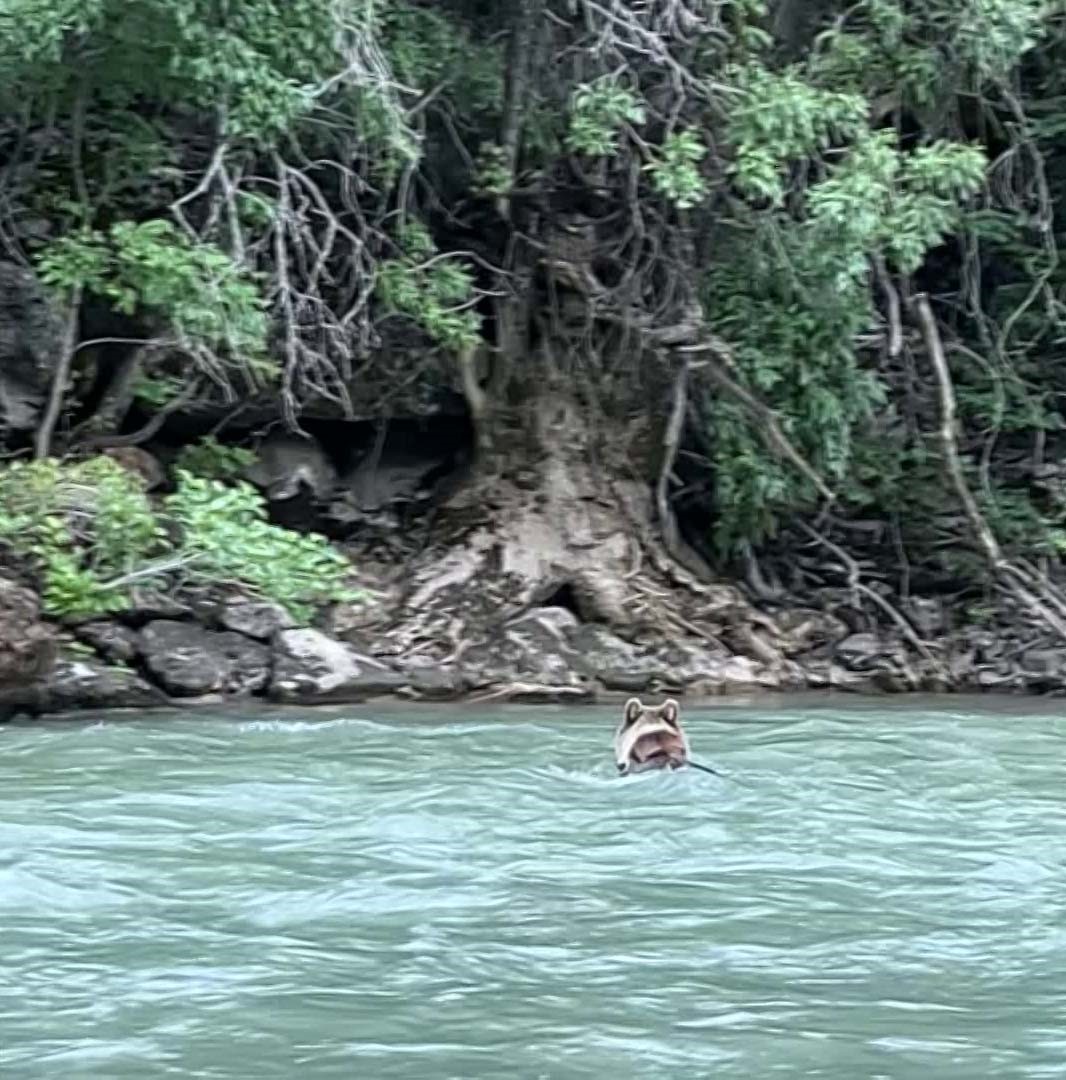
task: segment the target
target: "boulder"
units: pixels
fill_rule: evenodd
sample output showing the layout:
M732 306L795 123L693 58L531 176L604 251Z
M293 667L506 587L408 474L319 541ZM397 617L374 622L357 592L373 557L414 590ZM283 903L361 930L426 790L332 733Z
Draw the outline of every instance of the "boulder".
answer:
M408 678L388 666L315 629L301 628L280 631L275 638L275 662L268 695L275 701L290 703L338 703L362 701L369 697L392 693L408 685Z
M478 642L462 653L461 668L466 681L473 687L484 687L513 682L558 687L576 688L588 680L579 670L577 656L554 618L549 615L544 618L530 617L513 624L502 633Z
M794 657L839 641L848 636L848 627L842 620L831 614L809 608L796 608L775 614L774 620L781 633L776 644L785 657Z
M427 665L422 667L406 670L405 676L408 687L405 691L405 695L419 700L443 701L453 700L461 696L466 688L460 673L454 669L437 665Z
M145 490L150 492L163 485L167 478L166 471L154 455L138 446L104 448L101 452L126 471L139 478Z
M102 658L112 663L131 664L139 655L140 644L137 632L128 627L111 621L93 621L75 626L74 633L78 640L94 649Z
M266 687L270 676L270 650L238 633L209 631L196 624L166 620L157 620L147 624L140 633L140 647L146 669L167 692L176 697L197 697L213 693L244 694L260 692Z
M124 622L134 627L141 627L148 623L159 620L165 621L191 619L195 613L189 604L158 591L146 588L136 590L129 605L121 612L120 617Z
M751 692L758 690L778 689L781 684L781 676L775 669L769 669L747 656L734 656L723 659L709 658L703 670L694 678L689 681L688 691L696 695L722 695Z
M646 651L618 637L605 627L586 623L570 635L570 643L574 651L576 669L590 678L595 678L606 690L631 693L638 693L649 689L652 685L670 681L666 675L668 665Z
M269 641L280 631L295 628L296 622L286 609L277 604L265 601L239 601L224 605L217 614L217 621L223 628L260 641Z
M95 659L63 658L58 663L48 682L44 700L49 711L56 712L91 709L151 708L167 704L169 698L158 688L153 686L134 671L126 667L109 665Z
M326 499L337 483L336 471L328 455L318 441L310 437L302 438L291 434L275 433L268 436L256 449L257 460L243 472L244 478L262 490L270 502L294 499L303 491L316 499Z
M863 632L852 634L836 644L834 652L842 665L852 671L867 672L890 665L892 656L898 651L898 646L884 641L876 634Z
M0 577L0 718L14 707L25 693L31 693L52 673L57 657L57 642L53 629L41 620L38 597L30 590L6 578ZM5 709L4 698L12 704Z

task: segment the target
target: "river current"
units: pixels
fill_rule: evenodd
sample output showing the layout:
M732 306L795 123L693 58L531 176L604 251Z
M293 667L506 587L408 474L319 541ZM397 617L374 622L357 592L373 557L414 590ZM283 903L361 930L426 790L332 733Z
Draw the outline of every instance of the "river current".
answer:
M951 701L897 705L840 699L684 709L695 756L724 772L723 779L691 771L617 779L611 757L614 708L338 709L329 712L117 717L0 727L0 1079L5 1080L152 1080L179 1076L209 1080L531 1080L816 1077L832 1080L1066 1079L1066 719L1053 708Z

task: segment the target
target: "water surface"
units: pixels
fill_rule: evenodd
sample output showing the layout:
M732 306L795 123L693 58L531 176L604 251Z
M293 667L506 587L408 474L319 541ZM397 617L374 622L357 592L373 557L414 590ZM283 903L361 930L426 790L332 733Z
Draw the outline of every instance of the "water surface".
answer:
M998 715L994 708L865 705L845 703L688 710L693 749L729 775L725 781L694 772L617 780L609 752L615 710L517 709L258 714L239 718L172 716L0 727L0 1073L3 1080L194 1077L207 1080L689 1078L823 1077L830 1080L1066 1078L1066 720L1045 708Z

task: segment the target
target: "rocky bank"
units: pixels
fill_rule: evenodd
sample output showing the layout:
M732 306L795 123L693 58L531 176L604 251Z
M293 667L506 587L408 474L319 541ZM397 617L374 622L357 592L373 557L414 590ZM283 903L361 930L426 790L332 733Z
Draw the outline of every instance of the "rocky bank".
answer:
M281 607L244 597L203 598L192 604L147 595L120 618L57 626L42 619L34 592L11 578L0 578L0 718L92 710L215 705L250 698L300 705L351 703L391 696L408 699L587 703L632 693L702 697L725 694L812 689L858 692L954 691L1061 692L1066 685L1066 652L1050 646L1021 647L1016 637L973 629L953 631L943 625L943 612L927 601L922 610L928 634L941 634L931 646L856 627L847 610L787 609L759 618L760 637L649 639L585 620L568 607L551 603L533 607L488 629L481 639L458 641L449 656L435 655L413 643L400 647L393 635L374 635L374 604L334 609L315 626L298 626Z

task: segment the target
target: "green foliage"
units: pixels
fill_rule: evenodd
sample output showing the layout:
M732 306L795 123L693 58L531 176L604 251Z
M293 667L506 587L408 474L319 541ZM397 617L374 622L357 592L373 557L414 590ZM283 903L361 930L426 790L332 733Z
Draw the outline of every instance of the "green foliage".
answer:
M22 85L50 86L68 106L79 91L91 93L115 108L129 109L136 101L154 101L209 114L222 109L228 136L272 144L317 107L324 87L340 72L348 75L331 86L334 105L343 108L346 93L375 81L375 73L352 60L362 39L372 32L373 0L336 0L326 12L317 0L243 0L240 4L220 5L210 0L57 0L56 4L32 0L7 0L0 14L0 91L13 100Z
M624 124L643 124L646 111L635 94L611 77L605 77L595 82L579 86L574 90L571 100L569 129L566 136L566 145L571 152L597 157L609 156L617 151L619 133Z
M953 322L944 332L958 389L964 455L991 437L1054 442L1066 386L1056 364L1066 335L1066 278L1055 211L1066 195L1066 38L1060 9L1041 0L863 0L783 5L753 0L693 4L554 4L535 28L537 56L528 87L505 85L504 46L521 6L453 0L0 0L0 99L10 120L3 172L5 219L56 293L83 292L162 335L168 330L218 386L232 364L269 377L270 305L286 323L286 403L311 391L342 396L352 361L391 315L414 323L438 346L460 352L481 342L477 301L499 285L480 269L496 263L527 296L543 353L573 358L568 377L594 398L629 360L601 364L601 328L627 322L655 331L677 316L692 274L700 275L707 321L733 346L739 379L776 410L786 434L853 509L894 500L917 520L944 495L935 454L917 448L931 411L916 333L900 355L885 356L883 274L907 291L933 291ZM231 561L238 532L289 573L298 605L315 575L334 581L321 549L284 547L248 489L214 485L238 476L244 454L208 440L181 455L182 489L153 521L197 547L185 572L274 586ZM701 403L713 441L718 546L725 552L765 538L816 496L794 469L769 453L747 415L718 398ZM186 550L173 538L119 555L95 504L91 514L52 510L31 529L56 609L73 611L122 602L109 581ZM576 212L595 219L593 268L605 294L577 298L543 273L558 222ZM1051 551L1040 515L987 467L975 481L1004 537ZM159 408L190 384L176 353L139 376L138 400ZM81 483L122 522L138 516L100 477ZM60 472L40 505L65 507L74 472ZM519 183L502 136L517 119ZM171 223L177 203L201 242ZM512 214L501 221L490 200L507 194ZM478 268L447 244L477 248Z
M423 94L443 84L445 92L462 111L464 116L491 117L499 112L504 98L502 49L499 44L475 41L470 33L460 22L433 8L405 2L395 2L386 6L380 20L382 45L397 79L403 85Z
M132 583L153 578L166 584L179 571L178 581L190 584L232 583L284 605L298 620L311 618L315 605L356 596L344 586L350 565L322 536L298 534L269 524L262 497L247 484L229 485L179 469L177 490L166 499L162 512L152 506L137 476L103 456L80 462L15 462L0 468L0 539L18 555L32 560L42 576L44 609L53 616L97 616L124 610Z
M141 372L133 382L132 389L135 398L147 405L158 409L165 406L176 399L183 389L183 383L181 379L171 376L159 376L147 375Z
M755 203L746 216L735 219L708 278L707 309L711 322L735 347L741 378L778 412L785 433L830 484L858 503L868 498L869 484L856 473L857 461L867 457L870 421L887 400L886 387L861 362L855 342L874 319L870 264L880 257L891 272L915 273L931 250L961 226L961 205L983 186L986 161L979 148L936 139L904 152L893 129L870 130L865 97L855 93L824 89L807 81L798 69L776 72L752 63L734 73L743 96L727 128L735 149L734 178L738 189ZM716 542L723 553L774 535L783 516L813 502L817 493L789 466L770 456L745 415L730 404L715 403ZM883 33L891 37L891 20L885 14Z
M175 463L176 469L198 477L220 480L234 480L257 461L255 453L245 448L222 445L214 436L206 436L196 443L185 446L179 454Z
M796 227L759 236L755 246L737 245L730 262L721 264L711 276L708 309L713 325L734 343L738 368L747 383L780 413L785 433L832 484L850 473L856 427L866 422L884 398L884 388L871 372L863 370L854 349L854 337L872 317L870 298L860 279L852 279L843 290L838 272L839 252L825 252L821 264L798 267L794 255L811 256L805 228ZM717 517L714 540L723 552L775 535L781 515L813 502L816 492L788 465L769 455L747 417L732 403L720 401L714 405L714 431Z
M456 352L471 347L479 342L480 318L470 308L475 296L473 276L468 268L452 259L440 256L427 229L419 222L410 222L400 237L401 257L382 261L376 286L378 295L389 310L412 318L435 342Z
M486 195L502 195L507 193L512 183L512 178L508 164L506 151L501 147L492 143L482 146L479 150L475 180L475 189Z
M707 193L706 184L699 170L699 164L706 155L707 149L696 133L690 130L675 132L667 138L651 163L645 166L651 175L655 188L679 209L690 209L703 201Z
M734 176L739 190L750 197L780 203L786 191L785 167L795 160L824 153L836 144L857 138L866 128L867 102L858 95L823 91L807 82L795 71L773 72L757 63L735 68L732 73L741 96L731 107L727 135L735 151Z
M840 274L849 278L861 277L865 271L865 256L881 252L900 270L909 274L919 267L929 249L940 243L960 219L958 202L975 193L984 180L984 154L972 147L939 142L902 155L895 146L896 136L889 130L866 134L825 181L809 189L808 202L813 243L834 245L841 252Z
M230 257L213 245L195 242L167 221L156 220L140 223L118 222L105 233L85 228L51 242L37 258L41 279L59 293L69 293L77 287L110 301L118 312L128 315L149 313L166 320L185 340L215 348L223 347L245 359L263 356L268 323L263 302L255 282Z
M209 583L236 583L284 606L297 619L308 620L316 605L342 599L355 599L358 595L344 586L350 568L347 560L320 535L301 534L270 524L262 497L245 482L231 485L178 470L178 489L164 501L169 518L179 527L182 537L182 553L194 561L189 564L196 577Z
M0 538L18 554L33 559L42 570L44 608L53 614L88 615L119 611L125 604L125 592L108 584L147 562L165 547L166 536L137 477L104 456L65 465L51 459L33 463L15 462L0 468Z

